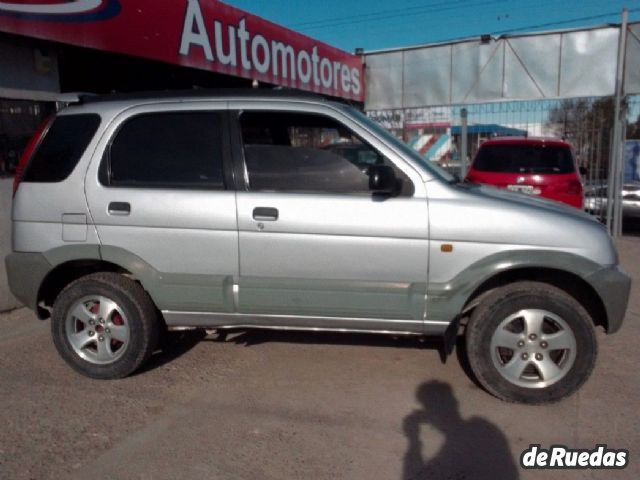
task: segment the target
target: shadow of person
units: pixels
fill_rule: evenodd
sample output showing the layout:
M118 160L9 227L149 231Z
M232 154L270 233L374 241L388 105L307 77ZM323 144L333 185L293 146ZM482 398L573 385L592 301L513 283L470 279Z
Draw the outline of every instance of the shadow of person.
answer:
M403 427L409 443L404 459L402 480L417 479L491 479L510 480L518 478L518 471L512 457L506 437L495 425L480 417L475 417L465 420L460 415L457 401L449 384L437 381L430 381L421 385L415 394L422 408L411 413L404 420ZM420 431L421 425L430 425L444 435L444 444L432 458L423 458L423 436Z

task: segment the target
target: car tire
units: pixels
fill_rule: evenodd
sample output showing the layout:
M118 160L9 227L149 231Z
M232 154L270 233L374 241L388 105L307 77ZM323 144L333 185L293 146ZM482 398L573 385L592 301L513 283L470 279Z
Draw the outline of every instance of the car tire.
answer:
M542 404L556 402L574 393L587 381L594 367L597 354L597 344L593 323L590 316L580 303L560 289L548 284L537 282L518 282L498 289L488 294L474 310L466 327L465 342L469 364L475 377L488 392L505 401L532 404Z
M157 314L153 302L140 284L120 274L105 272L87 275L76 280L63 289L56 299L53 306L51 326L54 343L60 355L70 366L83 375L98 379L114 379L128 376L140 367L149 357L156 347L160 330Z

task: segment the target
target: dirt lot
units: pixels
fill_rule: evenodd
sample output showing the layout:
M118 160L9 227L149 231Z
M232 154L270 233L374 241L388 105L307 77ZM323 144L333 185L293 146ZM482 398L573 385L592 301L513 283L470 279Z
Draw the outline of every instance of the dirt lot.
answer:
M531 443L591 448L599 443L630 450L630 466L621 471L562 471L563 478L637 478L640 474L640 376L637 369L640 361L640 238L624 238L620 243L623 265L636 279L624 330L611 338L599 333L600 355L594 375L578 395L553 406L529 407L501 403L481 390L469 379L455 354L442 363L436 341L356 335L324 335L254 332L230 336L225 340L195 331L175 338L172 348L155 356L145 371L121 381L93 381L75 374L59 359L49 337L49 321L41 322L25 309L0 316L0 479L89 478L101 479L256 478L343 478L376 479L438 478L558 478L560 471L526 471L519 468L519 455Z

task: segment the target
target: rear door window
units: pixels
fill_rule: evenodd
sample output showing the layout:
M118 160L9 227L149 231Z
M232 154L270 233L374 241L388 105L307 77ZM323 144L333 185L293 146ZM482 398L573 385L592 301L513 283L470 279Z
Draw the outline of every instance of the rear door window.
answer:
M473 166L475 170L487 172L547 174L562 174L573 173L575 169L571 150L565 147L546 145L487 145L480 148Z
M100 116L96 114L77 114L75 115L64 115L56 117L30 160L24 175L24 182L59 182L67 178L78 163L95 133L100 123Z
M107 151L100 174L100 179L103 184L120 187L225 189L223 162L223 140L224 118L221 112L164 112L138 115L126 121L120 128Z

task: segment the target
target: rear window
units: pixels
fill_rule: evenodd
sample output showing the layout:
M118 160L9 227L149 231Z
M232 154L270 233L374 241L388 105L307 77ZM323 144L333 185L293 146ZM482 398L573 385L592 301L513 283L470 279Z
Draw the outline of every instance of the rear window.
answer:
M545 145L489 145L481 147L474 163L473 168L479 171L489 172L520 173L559 174L574 173L575 169L571 151L568 147Z
M100 123L100 116L96 114L61 115L56 117L30 160L24 176L24 182L58 182L67 178L76 166L94 135Z

